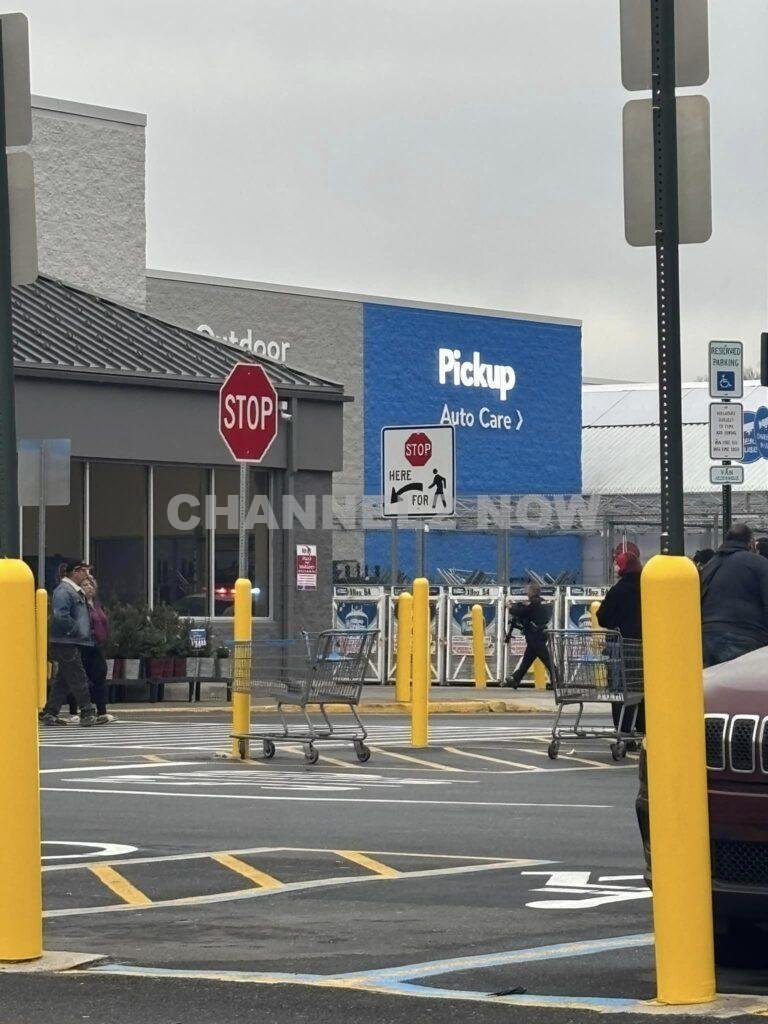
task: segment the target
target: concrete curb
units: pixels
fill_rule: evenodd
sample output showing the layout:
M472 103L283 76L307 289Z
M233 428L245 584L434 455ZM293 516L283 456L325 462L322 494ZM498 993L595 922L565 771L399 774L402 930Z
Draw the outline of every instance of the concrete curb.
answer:
M33 960L17 962L0 962L0 973L44 973L61 972L92 965L106 959L105 955L73 952L65 952L43 951L42 956Z
M484 713L513 714L537 714L548 713L552 708L548 705L542 707L520 703L511 700L490 699L486 700L432 700L429 705L429 714L480 714ZM154 715L162 715L178 713L189 714L219 714L231 711L229 704L212 707L202 707L191 705L169 707L162 704L155 704L148 706L125 708L119 705L113 708L118 717L135 714ZM410 715L410 704L396 701L378 702L363 702L357 707L361 714L379 714ZM325 705L328 712L336 714L349 712L349 706L342 704ZM274 704L251 703L252 710L273 710ZM298 713L300 709L286 705L283 710L287 714ZM309 710L313 710L318 705L308 705Z

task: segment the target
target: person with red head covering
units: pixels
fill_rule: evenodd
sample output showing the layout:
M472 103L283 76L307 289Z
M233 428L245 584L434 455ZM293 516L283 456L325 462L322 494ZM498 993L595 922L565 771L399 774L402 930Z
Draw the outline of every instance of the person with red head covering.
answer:
M607 592L597 612L597 622L605 629L618 631L625 640L642 641L642 625L640 580L642 569L642 562L634 550L617 551L614 557L618 580ZM615 701L612 705L613 718L616 728L620 726L623 704ZM638 707L635 727L640 732L644 732L644 710L642 702Z

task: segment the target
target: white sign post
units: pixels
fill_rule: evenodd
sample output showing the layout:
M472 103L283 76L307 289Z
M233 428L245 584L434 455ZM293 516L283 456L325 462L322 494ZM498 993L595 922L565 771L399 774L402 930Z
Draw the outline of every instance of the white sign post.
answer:
M715 465L710 467L710 481L713 486L727 486L743 484L744 480L744 467L741 465Z
M730 466L731 461L740 462L744 456L744 426L743 405L730 399L743 397L743 344L738 341L709 341L709 393L712 398L721 398L720 402L710 403L709 415L710 435L710 458L723 462L721 466L710 467L710 482L722 486L722 525L724 538L730 528L732 519L732 485L743 483L744 475L743 466Z
M709 341L709 393L712 398L727 399L738 399L743 397L743 343L739 341Z
M455 439L453 425L433 425L428 426L383 427L382 432L382 505L383 515L390 518L412 516L427 518L455 515Z
M709 410L710 456L713 460L728 461L732 460L739 461L743 458L744 430L743 425L743 407L741 403L717 402L710 404Z

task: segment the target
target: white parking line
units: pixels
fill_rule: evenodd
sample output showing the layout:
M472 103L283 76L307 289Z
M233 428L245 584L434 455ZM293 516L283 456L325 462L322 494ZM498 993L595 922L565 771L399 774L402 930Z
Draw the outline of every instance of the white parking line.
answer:
M55 774L97 772L105 771L135 769L150 769L157 770L159 762L143 762L139 763L111 764L104 764L93 766L88 766L40 769L40 774ZM180 767L197 766L200 762L185 762L175 761L162 763L172 768Z
M435 800L368 798L357 795L353 797L254 795L249 794L213 793L192 793L187 791L163 792L148 790L98 789L59 787L41 787L42 792L72 793L98 795L105 794L112 795L168 797L178 800L185 799L217 799L290 802L294 801L315 802L348 803L357 807L369 804L385 804L454 807L517 807L517 808L578 810L585 809L612 809L613 805L605 804L584 804L529 802L450 800Z

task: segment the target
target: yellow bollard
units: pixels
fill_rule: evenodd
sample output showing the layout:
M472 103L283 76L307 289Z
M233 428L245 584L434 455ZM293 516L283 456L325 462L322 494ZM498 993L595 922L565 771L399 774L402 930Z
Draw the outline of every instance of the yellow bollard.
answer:
M413 599L410 593L404 592L398 597L397 608L397 644L395 694L397 702L408 703L411 699L412 628L413 606Z
M547 678L545 666L539 659L535 659L533 666L534 684L535 689L546 689L547 683Z
M413 590L413 622L412 667L411 730L411 743L413 747L428 747L428 711L430 668L430 636L429 585L427 578L414 579Z
M232 756L247 759L249 755L249 747L248 740L243 738L250 730L250 714L252 630L252 585L250 580L241 578L235 582L234 613L234 661L232 679L232 733L241 738L233 740Z
M646 564L641 578L647 754L653 879L653 907L658 1000L664 1003L685 1005L713 1001L715 995L710 848L707 794L699 575L692 561L682 556L657 555Z
M474 681L475 687L486 687L487 673L485 657L485 624L482 607L478 604L474 604L471 611Z
M36 591L35 598L36 619L35 617L36 638L37 698L38 709L42 709L45 705L47 700L48 667L48 595L46 590L41 588Z
M37 703L38 697L34 578L28 566L20 560L3 558L0 562L0 619L3 623L4 642L0 651L0 681L12 704L13 713L5 716L0 727L0 806L2 810L2 827L0 831L0 961L26 961L42 956L42 890Z

